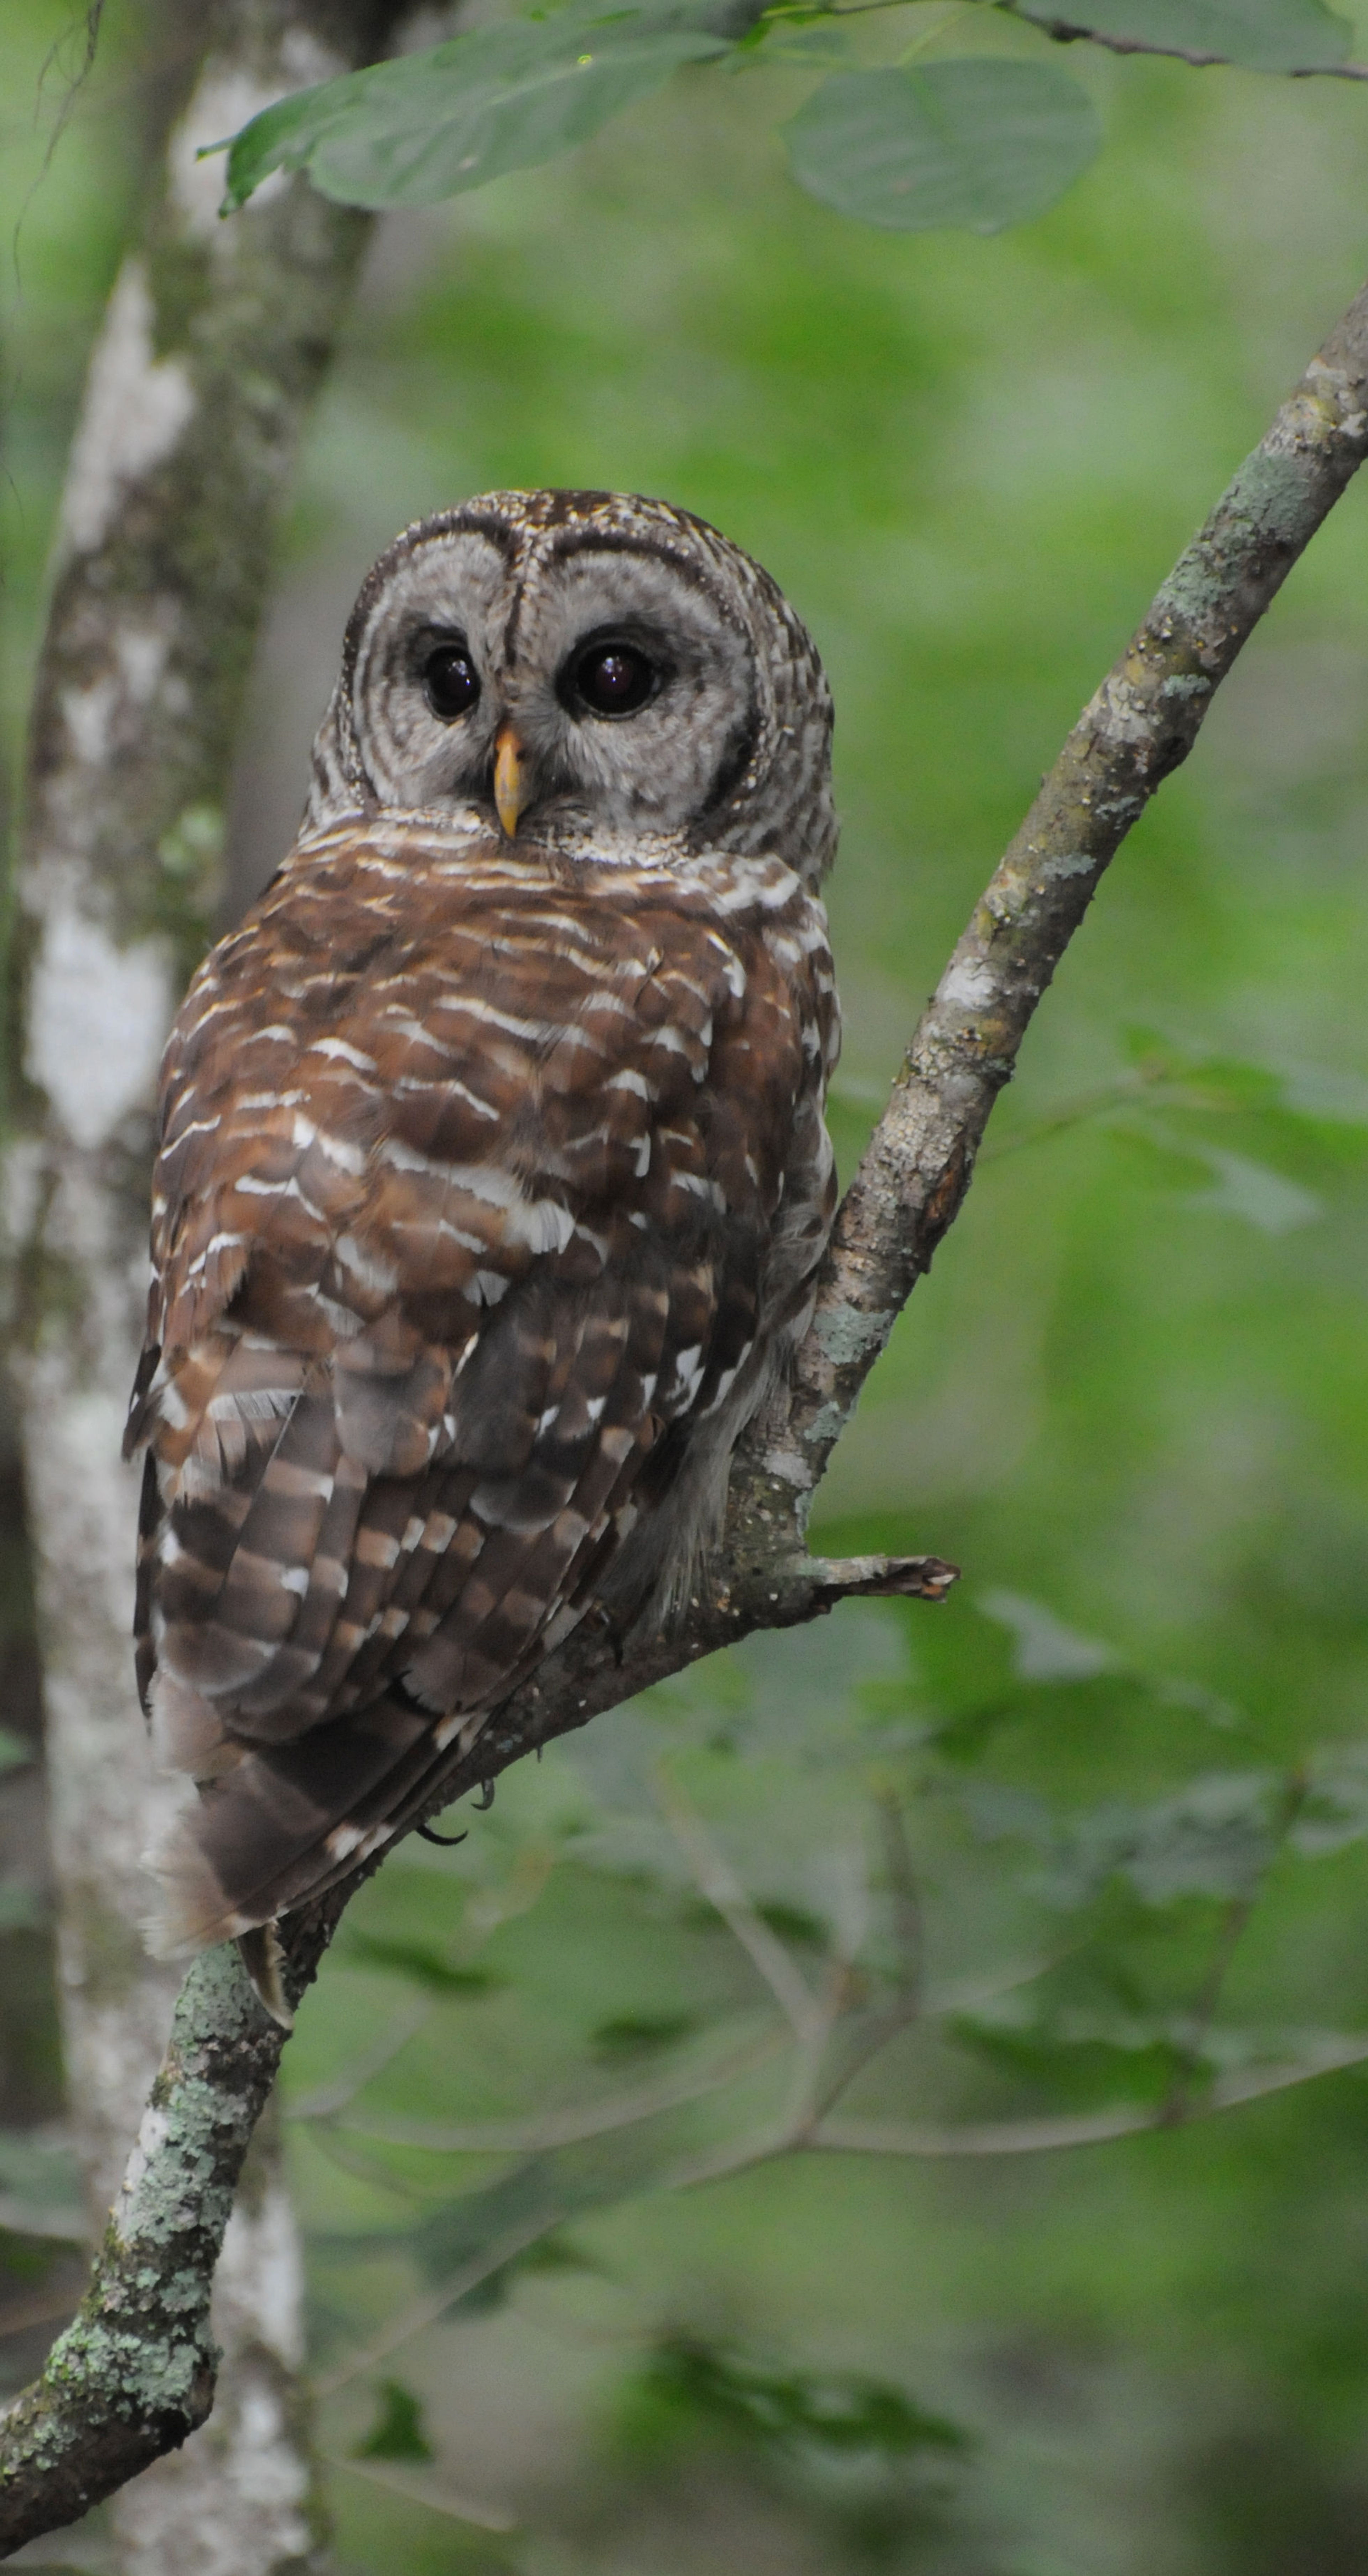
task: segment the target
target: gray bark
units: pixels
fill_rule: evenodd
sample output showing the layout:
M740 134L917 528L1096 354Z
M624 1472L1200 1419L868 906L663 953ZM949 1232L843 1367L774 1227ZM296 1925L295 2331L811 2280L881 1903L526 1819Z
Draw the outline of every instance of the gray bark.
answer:
M390 0L226 0L179 15L197 67L172 123L140 236L125 256L93 357L66 485L51 613L35 690L19 945L29 987L20 1139L9 1160L8 1221L15 1254L18 1365L42 1649L63 2029L69 2084L96 2237L101 2234L170 2029L179 1977L147 1962L139 1931L147 1896L139 1858L162 1791L150 1771L129 1656L136 1476L119 1462L122 1422L145 1319L147 1194L155 1065L176 999L215 922L225 795L242 689L266 595L275 528L309 406L334 346L369 220L326 204L301 182L277 185L244 219L218 221L223 164L194 157L282 92L374 59L400 14ZM115 2509L118 2549L130 2576L266 2576L313 2561L317 2529L300 2418L298 2261L277 2142L264 2136L228 2231L213 2320L224 2354L214 2428L125 2489Z

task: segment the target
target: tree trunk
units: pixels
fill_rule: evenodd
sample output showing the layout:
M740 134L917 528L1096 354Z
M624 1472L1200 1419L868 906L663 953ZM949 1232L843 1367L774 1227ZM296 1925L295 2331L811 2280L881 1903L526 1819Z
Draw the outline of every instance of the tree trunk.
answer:
M125 257L93 357L66 484L53 603L35 692L20 935L28 986L22 1133L11 1160L11 1225L17 1240L20 1389L43 1661L62 2014L70 2091L96 2231L102 2230L166 2040L180 1975L145 1959L139 1928L148 1898L140 1857L159 1800L133 1684L130 1637L138 1474L120 1462L121 1429L144 1322L148 1187L156 1063L177 995L215 925L227 779L243 688L269 581L275 530L309 408L333 350L369 220L326 204L301 181L277 185L245 218L219 223L223 162L195 159L274 97L374 58L401 14L390 0L224 0L183 15L202 53L193 93L172 126L140 238ZM244 2177L214 2289L214 2326L225 2353L213 2423L125 2489L114 2512L128 2576L259 2576L312 2563L317 2532L301 2412L299 2260L276 2134L269 2125Z

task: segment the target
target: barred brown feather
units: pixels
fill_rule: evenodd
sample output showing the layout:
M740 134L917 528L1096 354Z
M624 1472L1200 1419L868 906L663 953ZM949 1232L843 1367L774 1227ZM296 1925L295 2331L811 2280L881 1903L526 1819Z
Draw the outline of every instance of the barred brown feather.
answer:
M837 1030L821 903L781 854L718 845L683 828L593 831L562 751L537 755L531 685L508 638L486 652L481 686L513 709L534 789L526 836L501 838L490 817L488 766L409 807L325 798L268 894L201 967L175 1025L163 1069L148 1346L130 1418L129 1446L148 1445L139 1588L139 1663L159 1757L200 1792L158 1861L166 1894L160 1946L179 1951L271 1921L417 1816L487 1717L597 1600L625 1619L666 1583L703 1533L732 1446L793 1323L831 1218L833 1169L820 1113ZM516 594L529 628L567 525L582 535L599 505L537 520L534 497ZM473 622L440 552L439 595L418 631ZM676 550L696 524L670 513ZM709 580L724 542L707 531Z

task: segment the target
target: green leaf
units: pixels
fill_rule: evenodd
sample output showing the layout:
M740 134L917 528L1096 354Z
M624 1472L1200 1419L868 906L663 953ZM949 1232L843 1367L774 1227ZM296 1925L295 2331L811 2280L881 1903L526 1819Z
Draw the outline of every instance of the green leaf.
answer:
M1201 1137L1178 1131L1171 1119L1148 1116L1142 1124L1115 1125L1111 1131L1113 1146L1121 1155L1145 1167L1159 1186L1181 1189L1185 1164L1189 1176L1195 1166L1209 1175L1209 1185L1181 1191L1180 1205L1199 1214L1232 1217L1268 1236L1280 1236L1321 1221L1327 1213L1325 1200L1258 1158L1206 1143Z
M1123 1032L1123 1050L1130 1063L1146 1082L1181 1093L1184 1105L1219 1112L1258 1111L1276 1105L1282 1096L1283 1080L1275 1068L1234 1058L1210 1056L1181 1047L1165 1034L1134 1023Z
M1143 1080L1176 1095L1168 1105L1181 1109L1280 1118L1294 1130L1368 1129L1368 1082L1344 1069L1308 1061L1290 1067L1275 1060L1264 1063L1185 1050L1164 1034L1134 1024L1123 1033L1124 1052Z
M436 2455L423 2429L423 2414L420 2400L401 2382L387 2378L377 2389L378 2410L376 2422L366 2437L352 2448L351 2457L358 2459L371 2458L429 2463Z
M1317 0L1083 0L1080 6L1051 7L1048 0L1018 0L1020 14L1047 28L1064 26L1178 53L1194 53L1270 73L1322 69L1342 63L1349 52L1352 29Z
M1340 1756L1318 1759L1288 1838L1294 1849L1311 1858L1331 1854L1368 1837L1368 1757L1357 1747Z
M1326 1214L1323 1201L1316 1195L1251 1157L1213 1147L1195 1144L1188 1149L1206 1163L1212 1175L1211 1187L1186 1196L1188 1209L1236 1217L1275 1237L1316 1222Z
M1146 1808L1108 1802L1069 1820L1054 1818L1045 1803L1025 1792L983 1786L965 1794L961 1803L977 1836L987 1841L1009 1836L1029 1841L1047 1857L1047 1867L1033 1883L1049 1903L1071 1908L1091 1902L1114 1876L1128 1883L1144 1904L1159 1907L1190 1895L1229 1900L1251 1897L1266 1872L1276 1844L1276 1809L1286 1790L1275 1774L1247 1772L1203 1774L1171 1797Z
M31 1764L35 1758L33 1748L9 1729L0 1726L0 1773Z
M1029 1681L1072 1681L1089 1679L1114 1668L1118 1660L1112 1649L1102 1642L1079 1635L1043 1605L1001 1588L981 1593L978 1606L990 1618L1009 1628L1015 1637L1014 1668L1017 1677Z
M808 193L846 215L887 229L912 230L952 227L987 235L1036 214L1055 200L1092 160L1102 141L1100 122L1084 90L1052 64L983 57L943 60L921 67L844 73L825 81L784 129L794 176Z
M1247 1898L1255 1892L1273 1854L1273 1807L1281 1784L1267 1774L1211 1774L1198 1779L1174 1797L1143 1810L1101 1810L1081 1824L1055 1872L1055 1883L1067 1903L1100 1886L1113 1872L1129 1881L1144 1904L1161 1906L1188 1895L1230 1900Z
M356 1929L349 1931L338 1952L343 1964L395 1972L432 1991L451 1994L480 1994L490 1991L502 1981L485 1967L452 1965L438 1950L416 1940L379 1936Z
M694 2105L632 2123L630 2127L533 2155L487 2185L434 2204L405 2237L426 2279L459 2283L457 2295L466 2295L495 2273L526 2264L527 2249L586 2213L624 2201L660 2184L687 2155L717 2141L718 2121L716 2106Z
M851 39L845 30L827 20L795 24L782 18L770 21L734 53L731 69L784 67L812 71L854 68L858 59Z
M547 19L506 21L286 98L254 118L230 142L225 212L241 207L273 170L306 170L320 192L340 202L376 208L435 204L518 167L544 162L586 139L614 115L658 87L681 65L725 56L757 13L745 0L653 0L653 4L611 9L600 0L575 0Z
M1160 2102L1194 2061L1171 2032L1152 2027L1119 2033L990 2015L986 2013L953 2015L945 2025L949 2036L1000 2072L1045 2091L1058 2108L1082 2109L1117 2101Z
M627 2394L625 2431L634 2448L662 2449L689 2431L710 2426L766 2450L809 2449L836 2455L871 2454L885 2459L906 2458L919 2451L960 2452L969 2447L969 2436L949 2419L926 2412L897 2386L856 2373L772 2372L723 2347L685 2336L664 2340Z
M794 1945L825 1950L828 1942L828 1930L822 1920L810 1910L794 1904L776 1900L758 1902L754 1909L757 1915L778 1938Z
M463 2296L453 2302L448 2314L464 2318L491 2313L504 2305L517 2282L527 2275L598 2272L602 2269L559 2230L533 2242L488 2273Z
M678 2010L651 2014L619 2015L603 2022L591 2033L590 2044L596 2056L613 2060L666 2049L698 2029L698 2015L692 2011Z

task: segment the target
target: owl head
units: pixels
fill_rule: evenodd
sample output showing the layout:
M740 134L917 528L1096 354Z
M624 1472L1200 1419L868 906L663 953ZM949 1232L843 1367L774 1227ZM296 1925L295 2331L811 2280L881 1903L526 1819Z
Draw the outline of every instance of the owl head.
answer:
M338 684L316 744L306 830L359 810L459 812L513 837L604 852L662 837L681 848L777 854L815 884L833 857L837 830L830 785L831 699L815 646L773 580L741 550L688 512L632 495L556 490L486 494L407 528L369 573L348 626Z

